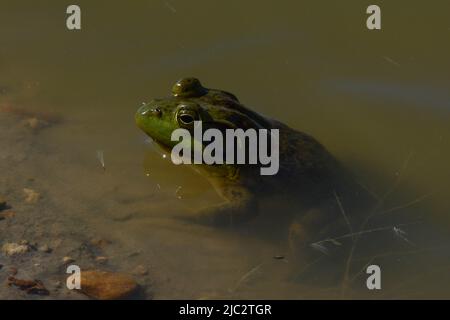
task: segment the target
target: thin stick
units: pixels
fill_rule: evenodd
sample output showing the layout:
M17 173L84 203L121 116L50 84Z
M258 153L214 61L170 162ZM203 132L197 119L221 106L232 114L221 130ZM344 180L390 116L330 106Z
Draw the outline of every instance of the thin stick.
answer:
M340 210L348 227L351 234L353 234L353 230L350 222L346 214L342 204L339 197L338 196L335 190L334 189L333 193Z
M434 191L433 193L429 193L421 196L405 204L396 206L393 207L384 211L377 213L377 215L382 215L396 211L410 207L418 203L419 203L434 194Z
M375 257L372 257L361 269L360 271L353 276L350 280L351 284L352 283L358 278L360 274L362 274L365 269L375 260Z
M102 150L98 150L97 153L97 157L104 171L105 170L106 170L104 158L104 152Z
M329 238L315 242L315 244L320 244L326 242L332 242L347 238L358 236L375 232L390 230L393 230L394 227L406 226L415 224L420 223L422 222L420 221L421 220L409 223L399 224L395 226L391 225L391 226L380 227L362 231L346 234L337 237L331 238Z
M236 285L232 290L233 292L237 290L240 286L240 285L246 281L259 270L264 263L265 262L262 262L251 269L240 278Z
M408 167L411 158L412 158L413 154L414 153L410 152L403 163L398 175L391 187L388 189L378 201L378 202L361 225L360 230L364 231L365 227L370 220L376 212L378 212L379 208L383 206L383 204L386 199L397 187L401 181L403 171ZM346 293L352 259L356 249L359 238L358 235L354 240L346 262L345 270L343 280L342 282L341 297L345 297L345 293Z

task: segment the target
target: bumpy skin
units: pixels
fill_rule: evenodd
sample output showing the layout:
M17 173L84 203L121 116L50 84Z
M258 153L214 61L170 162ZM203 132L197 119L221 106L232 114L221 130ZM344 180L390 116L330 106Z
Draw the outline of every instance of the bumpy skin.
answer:
M309 135L292 129L284 124L261 115L245 107L233 94L220 90L204 88L196 78L185 78L178 81L173 87L171 96L164 99L155 99L143 105L137 112L135 117L137 125L163 148L170 150L178 142L170 141L171 134L174 129L181 128L192 130L192 120L202 120L203 130L214 128L222 130L229 128L253 129L279 129L280 165L279 172L273 176L261 176L259 165L192 165L207 177L220 195L225 199L225 203L211 208L206 208L197 213L192 219L196 221L218 225L234 224L246 221L258 214L260 200L275 195L281 195L294 204L300 204L304 208L321 208L305 210L296 224L293 232L299 232L306 242L309 226L320 229L342 216L337 204L338 197L347 206L343 194L351 194L349 201L355 203L355 195L361 195L361 190L333 156L318 142Z

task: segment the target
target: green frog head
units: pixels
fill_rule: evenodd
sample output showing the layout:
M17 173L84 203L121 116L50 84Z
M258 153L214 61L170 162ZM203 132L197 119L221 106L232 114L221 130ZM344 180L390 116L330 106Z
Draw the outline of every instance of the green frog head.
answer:
M147 103L144 103L138 110L135 116L136 124L140 128L163 148L170 151L179 141L171 141L171 134L175 129L182 128L189 130L193 136L194 121L201 121L203 130L214 128L221 130L228 129L268 128L270 125L264 117L251 110L244 107L234 95L225 91L213 89L208 89L202 86L199 80L195 78L183 78L176 82L172 89L172 93L169 97L161 99L154 99Z

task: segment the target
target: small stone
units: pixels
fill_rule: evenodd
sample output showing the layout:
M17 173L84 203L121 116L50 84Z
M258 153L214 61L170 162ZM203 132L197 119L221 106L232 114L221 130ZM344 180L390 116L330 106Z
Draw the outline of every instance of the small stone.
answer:
M45 245L40 246L38 249L40 251L46 253L50 253L52 250L49 246L45 244Z
M29 241L25 240L22 240L18 243L21 245L29 245Z
M16 213L13 211L4 211L6 212L1 212L0 215L0 220L6 219L10 219L14 217L15 217Z
M144 276L148 274L148 270L145 266L141 265L139 265L131 272L135 275L142 276Z
M5 255L10 256L21 254L25 253L29 251L29 247L27 244L9 243L5 243L2 247L2 251Z
M92 245L100 248L103 248L112 243L111 242L111 241L101 238L95 238L90 241L90 242Z
M56 249L60 247L63 242L63 240L59 238L55 238L57 239L54 239L49 242L49 246L53 249Z
M67 264L71 263L75 261L76 260L68 256L65 256L63 259L63 263L66 264Z
M108 260L108 258L104 256L99 256L95 258L96 262L103 264L107 262Z
M124 274L101 271L95 270L90 271L85 271L81 273L81 292L92 298L102 300L112 300L123 299L128 297L137 290L138 284L129 276Z
M119 222L124 222L129 220L133 218L133 213L125 212L115 212L110 215L111 220Z
M40 194L33 190L34 189L24 188L23 191L25 195L25 202L30 203L36 203L39 199L40 198Z
M17 275L18 271L17 268L13 267L10 267L8 271L9 275L13 276Z
M7 208L7 203L6 199L0 196L0 210L3 210Z
M138 256L142 253L140 251L132 251L134 252L130 252L128 255L128 257L131 257L129 258Z
M23 123L24 126L30 128L34 130L43 128L49 125L49 123L45 121L39 119L35 117L30 118L26 119L25 119Z

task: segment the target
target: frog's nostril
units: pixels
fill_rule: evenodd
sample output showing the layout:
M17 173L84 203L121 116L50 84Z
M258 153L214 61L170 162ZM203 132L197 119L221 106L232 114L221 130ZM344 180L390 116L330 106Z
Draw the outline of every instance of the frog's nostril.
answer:
M139 108L138 113L140 116L151 117L155 117L159 118L162 116L162 112L160 108L157 107L153 108L152 108L147 105L144 105Z
M162 112L161 109L157 108L155 108L151 110L151 114L156 117L160 118L162 116Z
M144 116L148 114L149 110L149 108L144 104L138 109L137 113L141 115L142 116Z

